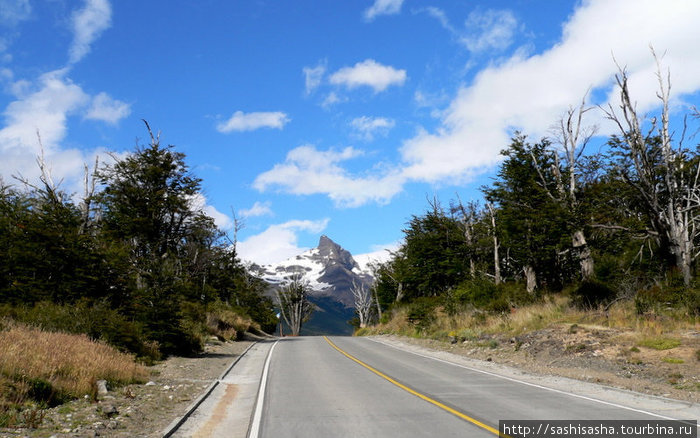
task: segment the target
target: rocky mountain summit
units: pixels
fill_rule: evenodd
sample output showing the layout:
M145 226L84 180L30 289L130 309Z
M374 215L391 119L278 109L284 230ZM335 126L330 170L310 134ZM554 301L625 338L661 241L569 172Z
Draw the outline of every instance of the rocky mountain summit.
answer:
M352 290L353 284L369 286L373 280L370 271L355 260L350 252L346 250L327 236L323 235L319 240L318 246L275 265L255 266L253 271L271 285L271 292L276 287L291 280L295 275L301 276L301 280L309 284L311 300L317 305L317 311L307 325L307 330L302 329L302 333L315 334L346 334L351 332L351 326L346 322L353 317L354 301Z

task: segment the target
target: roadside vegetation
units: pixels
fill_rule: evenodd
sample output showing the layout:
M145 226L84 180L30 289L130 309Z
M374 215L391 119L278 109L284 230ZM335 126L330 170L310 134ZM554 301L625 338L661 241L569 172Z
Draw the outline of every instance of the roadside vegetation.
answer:
M626 361L640 350L659 352L665 365L697 364L698 351L683 359L672 355L687 343L682 339L700 330L700 287L697 258L700 253L700 151L689 143L690 123L700 116L695 108L681 115L669 112L671 77L658 65L660 112L646 117L637 113L624 68L617 77L620 106L593 109L583 102L563 115L551 136L534 141L517 132L502 152L503 158L493 182L481 188L486 203L464 202L458 197L445 205L433 198L425 214L413 216L405 226L403 244L388 261L374 266L376 281L373 287L371 323L355 334L396 334L494 349L502 341L518 345L524 335L541 332L551 336L551 327L566 335L580 327L613 329L626 350L622 359ZM589 111L601 111L618 130L599 151L586 150L597 129L584 123ZM566 344L569 353L592 350L589 344Z
M222 340L235 340L248 330L273 332L277 322L272 301L263 294L268 285L248 272L236 255L236 241L216 226L213 219L206 214L200 179L192 174L185 161L185 155L161 144L147 125L150 142L123 156L110 156L90 169L86 165L83 194L66 193L52 178L48 164L39 156L39 183L17 176L11 181L0 181L0 321L0 409L1 424L13 424L19 421L35 425L40 407L92 393L97 378L119 383L143 379L143 369L135 363L151 364L170 355L194 355L200 352L207 338L215 336ZM18 413L26 405L28 414Z
M45 331L35 327L26 326L12 322L4 321L0 337L0 408L0 427L11 427L16 425L39 426L42 417L41 410L75 398L85 397L96 400L96 381L105 380L112 386L146 382L148 375L146 368L134 360L134 356L120 352L115 348L104 343L91 340L87 336Z

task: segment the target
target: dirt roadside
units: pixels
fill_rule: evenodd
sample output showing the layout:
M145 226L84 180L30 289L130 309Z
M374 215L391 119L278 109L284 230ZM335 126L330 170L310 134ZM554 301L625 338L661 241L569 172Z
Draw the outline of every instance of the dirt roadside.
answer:
M173 357L149 368L151 372L150 381L146 384L132 385L111 389L106 396L101 396L97 402L86 400L76 400L45 411L41 426L36 429L0 429L0 437L53 437L57 438L96 437L161 437L163 432L172 421L182 416L198 396L235 361L255 339L245 341L223 343L216 341L211 341L200 356L191 358Z
M673 335L680 345L662 349L640 345L638 338L626 331L593 325L561 324L514 337L487 335L474 339L454 339L450 342L388 335L381 335L377 337L403 342L434 350L452 353L468 358L486 361L504 365L536 375L564 377L641 393L695 403L700 403L700 331L688 331Z

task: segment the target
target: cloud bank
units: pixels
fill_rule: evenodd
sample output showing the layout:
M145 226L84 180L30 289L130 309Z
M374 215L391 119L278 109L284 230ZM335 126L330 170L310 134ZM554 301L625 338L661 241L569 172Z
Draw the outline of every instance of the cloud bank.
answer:
M342 206L358 206L370 202L387 202L409 182L458 184L468 182L476 175L492 169L500 160L499 151L507 146L514 129L536 138L543 136L571 105L576 105L590 88L595 96L605 96L593 104L615 103L617 99L612 77L618 71L612 56L627 69L631 90L641 112L652 110L658 103L656 92L655 63L648 46L652 43L658 53L664 53L663 64L671 69L674 97L700 90L700 45L695 43L700 40L700 2L673 0L665 2L661 8L656 0L590 0L581 2L563 26L561 38L547 50L527 56L521 51L501 62L493 64L477 73L471 82L461 86L440 118L440 126L432 131L420 128L416 135L403 141L398 147L401 161L379 172L352 174L340 166L347 157L320 154L327 158L324 166L313 165L303 156L288 155L286 161L259 176L254 186L260 190L274 188L297 194L324 194ZM487 12L471 16L466 23L482 30L463 41L471 51L509 46L515 22L506 12ZM349 87L370 86L377 93L394 84L404 84L406 73L368 60L340 70L331 76L331 82ZM602 114L589 112L588 124L603 122ZM312 152L307 145L296 152ZM599 133L606 136L612 132L602 129Z

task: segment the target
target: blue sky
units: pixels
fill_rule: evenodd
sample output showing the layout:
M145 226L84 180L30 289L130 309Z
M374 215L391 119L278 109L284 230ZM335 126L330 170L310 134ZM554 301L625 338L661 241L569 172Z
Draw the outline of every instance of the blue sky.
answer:
M356 255L395 246L410 215L424 213L429 198L437 197L446 205L458 195L464 200L479 199L479 186L488 184L514 129L536 138L546 134L569 106L576 106L589 88L591 104L615 103L613 57L628 69L633 93L642 112L655 110L655 64L648 45L653 45L672 75L674 112L695 104L700 86L700 2L692 0L644 0L536 1L324 0L272 1L0 0L0 174L6 183L15 183L13 175L37 178L38 130L55 180L70 193L80 193L83 164L110 160L109 152L124 154L149 137L140 119L146 119L164 142L185 153L193 172L203 179L203 194L195 201L224 228L231 229L233 210L246 226L239 233L241 257L261 263L277 262L314 245L324 233ZM599 125L601 137L614 132L599 111L590 111L586 123Z

